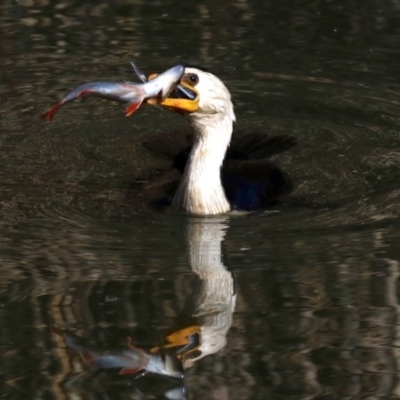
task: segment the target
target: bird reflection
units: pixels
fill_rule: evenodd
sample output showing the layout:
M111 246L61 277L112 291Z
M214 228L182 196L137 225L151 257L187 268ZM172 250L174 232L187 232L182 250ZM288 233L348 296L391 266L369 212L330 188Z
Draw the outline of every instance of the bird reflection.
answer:
M222 244L225 234L227 218L217 217L213 219L193 219L189 225L187 234L188 244L189 262L193 271L197 276L197 286L191 298L185 313L195 319L199 325L201 342L198 348L198 352L190 357L184 357L184 368L189 368L198 360L210 354L215 353L226 345L226 335L232 323L232 316L234 311L236 299L233 276L231 272L224 266L222 259Z
M139 393L151 391L154 395L155 386L148 382L164 379L164 385L157 384L157 391L162 387L164 398L187 399L184 376L186 371L202 358L217 352L225 346L227 333L231 325L236 299L233 275L224 265L222 259L222 245L227 227L228 217L194 218L188 219L186 234L189 264L195 275L194 291L186 298L186 303L173 324L166 329L164 335L157 340L148 340L145 346L134 335L116 338L111 341L103 339L107 335L102 328L97 328L93 331L78 335L62 328L65 324L59 317L68 313L62 312L54 313L52 330L56 337L62 338L66 347L72 351L71 356L75 362L80 361L82 372L70 375L63 380L63 388L74 392L89 391L93 393L101 387L101 392L106 393L108 389L117 387L124 391Z

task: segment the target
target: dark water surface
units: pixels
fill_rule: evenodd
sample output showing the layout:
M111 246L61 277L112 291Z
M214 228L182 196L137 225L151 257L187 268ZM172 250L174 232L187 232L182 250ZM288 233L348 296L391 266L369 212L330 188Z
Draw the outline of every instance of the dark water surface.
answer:
M400 399L400 246L400 4L398 0L328 1L147 1L136 0L95 1L3 0L0 4L0 361L1 399ZM146 153L141 145L145 138L186 124L180 116L143 106L132 118L124 119L121 106L97 100L65 106L50 125L38 117L70 89L85 81L133 79L131 59L148 73L185 61L206 66L225 81L234 96L239 127L244 130L281 131L295 135L299 145L274 160L295 180L295 190L285 202L260 213L200 219L161 213L136 213L129 208L130 185L150 168L163 163ZM118 371L95 367L104 352L127 351L127 336L134 345L157 355L174 361L174 371L184 367L184 379L168 378L162 374L118 375ZM72 341L81 342L96 355L92 361L82 349L70 349ZM163 347L173 332L180 338L170 350ZM50 331L52 326L67 332L63 336Z

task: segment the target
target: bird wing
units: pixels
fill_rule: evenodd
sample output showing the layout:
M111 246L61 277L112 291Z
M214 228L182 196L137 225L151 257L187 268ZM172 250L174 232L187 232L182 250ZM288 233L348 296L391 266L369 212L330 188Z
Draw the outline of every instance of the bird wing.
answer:
M238 132L233 135L232 140L222 167L221 176L225 192L230 204L239 209L244 210L253 210L265 207L273 203L280 197L291 192L293 188L292 182L288 175L282 171L279 167L270 161L269 158L285 151L296 145L294 137L283 134L268 135L261 132L244 133Z
M296 145L295 137L284 134L278 134L270 135L260 132L256 132L244 133L239 131L233 133L231 143L227 151L226 160L234 159L247 160L257 160L266 159L283 152ZM151 137L150 139L144 142L144 147L155 156L162 157L171 161L178 170L183 171L185 165L193 145L193 135L190 131L183 129L178 129L167 133Z
M284 134L268 134L256 131L257 132L244 133L239 131L233 133L231 143L226 156L226 159L258 160L269 158L285 151L296 145L295 137Z
M158 135L152 137L143 144L147 151L148 151L155 156L165 159L171 162L170 168L177 168L182 174L193 145L193 134L188 130L182 129L178 129L173 131Z

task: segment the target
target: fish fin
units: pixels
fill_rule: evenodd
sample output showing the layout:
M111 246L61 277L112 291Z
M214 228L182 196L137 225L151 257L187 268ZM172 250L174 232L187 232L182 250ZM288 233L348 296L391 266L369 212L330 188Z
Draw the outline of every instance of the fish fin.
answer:
M42 115L42 117L46 118L46 119L49 123L54 117L54 116L62 105L65 104L61 101L57 103L50 109L50 110Z
M125 110L125 114L127 117L130 116L139 108L143 101L143 99L136 102L132 103L131 103L127 106Z
M160 101L165 100L163 99L167 96L163 96L163 90L161 89L157 96L157 100Z
M128 348L132 350L140 351L143 350L139 348L132 344L132 339L131 337L127 337L127 344Z
M127 345L129 349L137 351L143 354L145 354L144 350L132 344L132 339L131 337L127 337Z
M54 326L52 326L49 328L51 332L59 335L60 336L64 336L64 332L60 329Z
M90 89L85 89L87 90L83 90L77 94L76 98L81 99L86 96L87 96L92 92L94 91Z
M91 363L95 361L95 357L87 350L84 350L80 352L80 354L83 360L87 362Z
M140 371L142 370L139 368L124 367L123 369L119 371L119 375L124 375L135 374Z
M141 81L145 83L149 81L148 80L145 74L137 67L135 63L131 62L130 61L132 68L133 66L134 71L139 78L141 79Z
M139 353L141 359L142 365L145 365L147 361L147 355L145 351L141 348L137 347L136 346L132 344L132 339L131 337L127 337L127 345L129 349L135 351ZM144 368L141 368L138 370L142 369Z

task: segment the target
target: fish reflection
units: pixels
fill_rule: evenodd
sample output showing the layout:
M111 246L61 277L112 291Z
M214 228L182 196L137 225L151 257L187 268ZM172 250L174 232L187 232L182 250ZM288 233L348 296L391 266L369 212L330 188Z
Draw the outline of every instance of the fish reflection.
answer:
M127 348L106 348L94 345L84 338L78 336L68 332L65 332L55 327L51 327L53 332L63 337L68 348L79 352L83 360L88 363L95 364L99 367L105 369L120 369L119 374L124 375L135 374L142 371L149 372L176 378L182 378L183 376L181 369L175 358L165 352L154 354L149 354L144 350L133 345L131 337L127 337Z

